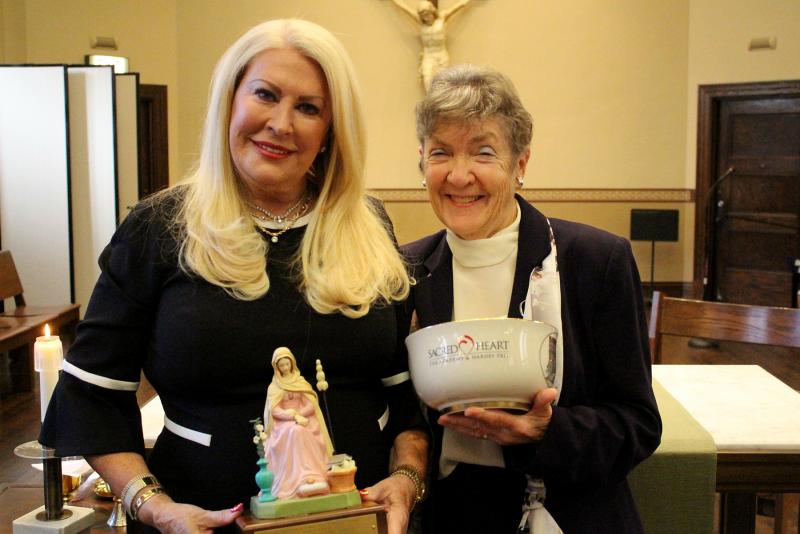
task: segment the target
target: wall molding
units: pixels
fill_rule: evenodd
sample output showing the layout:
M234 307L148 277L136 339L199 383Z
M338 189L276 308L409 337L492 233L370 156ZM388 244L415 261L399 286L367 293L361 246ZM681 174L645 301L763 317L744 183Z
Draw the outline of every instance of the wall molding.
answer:
M587 189L575 188L573 189L522 189L521 194L527 200L533 202L603 202L607 203L620 202L644 203L649 202L667 202L690 203L695 202L695 189ZM374 196L385 202L428 202L428 196L425 189L399 189L377 188L368 190L369 194Z

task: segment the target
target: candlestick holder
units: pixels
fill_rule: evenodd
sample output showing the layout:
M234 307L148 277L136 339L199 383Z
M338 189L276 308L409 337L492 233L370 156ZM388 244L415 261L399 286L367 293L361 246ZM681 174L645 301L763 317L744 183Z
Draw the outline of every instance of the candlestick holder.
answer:
M113 499L113 508L108 520L106 522L107 526L112 528L123 527L127 527L127 519L123 504L121 499L115 496Z
M61 463L63 458L56 456L54 449L43 446L35 440L18 446L14 450L15 455L22 458L42 461L43 469L44 502L43 506L13 521L13 534L35 534L56 532L66 534L74 534L94 525L94 511L88 508L68 506L64 505L63 501ZM79 459L79 457L70 457L66 459Z

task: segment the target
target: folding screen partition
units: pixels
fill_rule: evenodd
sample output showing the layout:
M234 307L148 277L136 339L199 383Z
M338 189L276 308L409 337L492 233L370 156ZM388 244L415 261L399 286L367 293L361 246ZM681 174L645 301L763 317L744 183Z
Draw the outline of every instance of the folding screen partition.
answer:
M115 231L119 214L138 199L138 146L136 128L137 119L138 77L134 75L115 76L110 66L8 66L0 65L0 246L13 252L29 304L77 302L85 309L99 272L97 258Z
M115 74L116 84L117 157L118 222L121 222L140 197L138 178L138 94L139 78L137 73Z
M27 303L31 305L74 302L70 221L70 176L67 89L67 70L65 66L0 66L0 245L12 253L23 284Z
M115 139L116 129L114 106L115 83L113 69L109 66L68 66L71 180L72 231L75 301L83 305L84 310L99 275L97 259L116 229L117 215L117 175Z

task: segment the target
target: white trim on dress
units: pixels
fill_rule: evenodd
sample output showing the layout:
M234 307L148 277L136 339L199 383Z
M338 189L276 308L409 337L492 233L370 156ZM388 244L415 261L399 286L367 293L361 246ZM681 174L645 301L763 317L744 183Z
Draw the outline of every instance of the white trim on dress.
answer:
M83 381L106 389L126 391L136 391L139 386L139 382L132 382L113 379L88 372L72 364L65 359L62 364L62 370L67 373Z
M164 427L174 434L196 443L209 447L211 442L212 435L193 430L178 424L168 418L165 413L164 418Z
M378 424L381 431L383 431L389 420L389 415L390 413L388 404L385 411L378 420Z
M381 378L382 385L385 387L389 387L397 385L405 382L410 380L410 373L407 371L405 371L386 378Z

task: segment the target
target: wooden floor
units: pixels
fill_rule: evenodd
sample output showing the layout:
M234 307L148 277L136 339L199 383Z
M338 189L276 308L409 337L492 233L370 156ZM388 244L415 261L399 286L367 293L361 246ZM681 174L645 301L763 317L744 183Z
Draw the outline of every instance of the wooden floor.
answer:
M0 354L0 495L10 486L21 487L42 485L41 472L34 470L28 461L16 457L12 451L18 444L37 439L40 413L38 390L27 393L8 393L10 386L8 376L4 376L3 370L8 368ZM800 390L800 351L777 348L767 348L728 343L714 349L696 349L689 347L687 338L673 338L665 339L664 352L664 363L739 364L758 364L795 389ZM757 534L773 533L773 518L759 514L756 530ZM152 397L152 389L144 383L138 394L140 402ZM787 533L797 534L797 507ZM0 525L0 532L7 531L8 525Z

